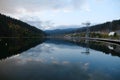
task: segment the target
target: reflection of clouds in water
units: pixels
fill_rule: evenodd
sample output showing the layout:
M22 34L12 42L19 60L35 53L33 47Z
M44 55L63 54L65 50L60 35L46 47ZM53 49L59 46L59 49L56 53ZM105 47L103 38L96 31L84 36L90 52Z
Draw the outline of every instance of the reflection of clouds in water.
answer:
M57 48L54 46L49 45L49 44L44 43L40 45L38 45L38 46L27 51L25 52L30 53L44 53L42 52L47 53L51 53L51 52L56 50Z
M89 73L89 80L115 80L113 79L112 78L110 75L104 73L104 74L99 71L95 72L97 71L93 71L92 73ZM117 80L117 79L116 78L116 80Z
M110 75L115 78L117 74L118 77L120 68L116 67L120 64L113 65L112 67L114 61L111 61L114 59L108 59L111 60L110 63L106 63L108 62L106 60L103 60L99 57L99 54L92 56L91 55L86 57L85 55L81 55L80 52L81 52L80 48L72 49L72 46L64 48L65 46L52 44L43 43L43 44L36 46L36 47L22 53L6 59L2 61L0 61L0 79L5 80L11 80L15 79L16 80L110 80L112 79ZM106 66L101 66L100 62L104 64L106 64ZM111 68L115 69L111 71ZM113 72L115 74L110 73L109 72ZM100 58L99 60L95 58L99 58ZM107 67L111 66L110 67L110 68ZM109 56L105 57L106 58ZM5 79L8 78L10 79ZM115 79L118 80L120 79ZM93 53L95 53L94 51ZM116 69L116 73L115 71ZM108 72L106 72L107 70ZM97 61L94 61L95 60ZM112 65L111 64L112 62Z
M30 57L26 58L22 58L18 57L19 58L14 57L12 58L7 59L4 61L7 61L11 63L11 62L17 65L24 65L30 62L34 62L33 61L41 63L45 63L46 61L47 60L43 59L38 58L40 59L36 58L37 59L33 58L28 58Z
M68 61L60 61L62 62L55 60L53 60L52 63L53 64L65 65L67 65L71 63Z
M67 65L65 64L70 64L70 62L68 61L63 61L62 64Z
M86 72L87 71L89 67L89 63L85 63L83 64L83 68Z
M16 60L20 60L17 62L20 64L24 64L31 61L38 61L43 63L48 62L56 61L57 62L60 60L62 59L60 58L64 59L68 58L68 60L71 52L72 54L71 49L72 48L69 49L68 47L67 49L65 48L60 47L60 45L52 44L45 43L41 44L33 48L31 48L31 49L24 52L20 54L16 55L10 58L13 59L11 58L16 58ZM66 54L63 53L67 50L68 52L68 50L71 51ZM68 62L64 62L63 64L67 63ZM74 52L73 49L72 51ZM72 55L71 57L73 57ZM50 54L51 53L53 54Z
M55 47L62 49L60 48L65 49L69 49L67 48L72 49L81 49L83 48L75 44L71 43L67 44L69 43L63 43L55 44L55 42L53 46L57 46ZM48 44L52 45L53 44L48 42Z
M8 62L2 66L1 65L3 65L3 64L0 63L0 69L1 72L2 70L2 75L0 72L0 77L1 79L1 75L4 80L6 79L7 80L14 80L12 79L19 80L37 80L35 79L40 80L105 80L109 79L109 76L106 76L106 75L99 72L100 71L96 72L90 72L87 70L82 68L87 67L89 67L89 63L70 63L69 61L65 61L61 62L53 61L53 63L51 64L41 63L36 61L32 61L30 60L29 62L23 65L19 65L19 66L15 64L7 64ZM13 60L16 61L18 60ZM7 68L7 73L6 71ZM8 78L10 79L7 79Z
M55 57L49 54L50 53L55 52L53 51L58 50L58 48L54 46L51 47L51 45L43 43L43 44L40 45L34 48L32 48L29 50L17 55L13 56L7 59L13 59L17 60L17 62L21 64L25 64L27 62L33 61L46 62L48 58L52 60L55 60Z
M7 63L7 60L5 65L4 63L4 66L0 66L0 72L2 69L2 74L0 74L1 77L2 75L5 79L6 77L12 80L14 79L17 80L37 80L35 79L42 80L40 79L45 80L78 80L82 79L83 80L87 80L89 77L88 73L86 73L88 72L84 70L83 71L82 66L84 66L83 64L71 63L67 61L60 62L56 61L53 61L52 65L51 63L45 64L47 63L42 63L35 61L31 61L31 60L25 64L24 65L10 64L6 64L9 63L10 59ZM13 63L17 63L19 61L17 60L12 60L16 62ZM7 72L6 74L6 70L7 68ZM29 76L32 75L32 77ZM2 65L1 63L0 65ZM10 73L12 74L9 74ZM32 79L29 79L30 78Z
M49 58L52 60L56 59L52 56Z
M54 60L54 61L51 62L54 64L61 64L59 62Z

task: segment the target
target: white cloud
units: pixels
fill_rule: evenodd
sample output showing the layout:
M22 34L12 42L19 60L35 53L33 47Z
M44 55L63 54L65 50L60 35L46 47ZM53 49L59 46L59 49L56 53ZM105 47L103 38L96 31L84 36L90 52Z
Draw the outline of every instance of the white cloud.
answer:
M90 11L89 4L88 5L87 0L0 0L0 13L3 13L12 17L22 20L31 24L32 25L38 27L36 28L44 29L48 29L55 28L54 23L50 22L52 21L46 18L46 21L40 18L47 15L49 15L49 17L54 17L55 15L56 14L61 12L66 13L67 13L77 10ZM49 12L53 13L54 14L49 14Z
M33 21L29 21L30 19L27 21L28 20L24 21L33 26L37 26L36 27L41 29L44 30L50 29L56 27L53 25L55 24L50 21L42 21L38 19L39 20L34 21L34 18Z

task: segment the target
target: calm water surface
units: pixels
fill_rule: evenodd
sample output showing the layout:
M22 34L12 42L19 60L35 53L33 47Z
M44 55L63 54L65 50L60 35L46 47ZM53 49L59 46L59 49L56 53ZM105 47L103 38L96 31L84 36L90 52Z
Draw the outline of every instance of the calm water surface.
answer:
M72 43L61 41L47 41L45 42L25 51L20 54L15 55L7 58L5 59L1 59L0 62L0 80L120 80L120 57L118 56L112 56L112 54L108 51L107 55L104 51L100 51L99 48L97 49L98 46L91 47L90 45L88 46L92 48L87 48L83 45ZM108 49L112 49L115 47L113 47L108 44L107 43L107 47ZM119 52L119 47L117 48L118 52Z

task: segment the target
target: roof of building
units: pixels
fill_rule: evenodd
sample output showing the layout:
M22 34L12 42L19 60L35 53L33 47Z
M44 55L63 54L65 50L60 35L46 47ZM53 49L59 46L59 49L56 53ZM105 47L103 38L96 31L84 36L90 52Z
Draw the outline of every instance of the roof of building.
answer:
M116 35L115 34L115 32L111 32L107 35L112 36Z

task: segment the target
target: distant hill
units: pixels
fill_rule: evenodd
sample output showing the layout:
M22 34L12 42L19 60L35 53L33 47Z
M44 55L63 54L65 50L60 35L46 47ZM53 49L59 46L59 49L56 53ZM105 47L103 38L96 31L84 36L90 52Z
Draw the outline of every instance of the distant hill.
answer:
M19 20L14 19L10 17L6 16L2 14L0 14L0 37L43 37L45 35L43 31L39 29L37 29L37 28L26 23Z
M54 35L65 34L72 33L77 32L75 31L79 28L70 28L66 29L59 29L51 30L47 30L45 31L47 35Z
M112 31L116 31L114 32L120 33L120 20L113 20L112 22L108 22L104 23L91 26L89 28L91 32L101 32L108 33ZM62 29L48 30L44 31L47 33L45 34L52 35L59 35L66 34L79 33L86 32L87 27L82 27L80 28L72 28ZM73 25L72 27L74 27ZM62 27L63 27L63 26L62 25ZM67 25L67 27L68 27L68 26ZM70 27L71 27L71 26L70 25ZM77 25L77 27L78 27L78 26Z
M98 32L96 31L103 32L107 32L116 31L116 32L120 31L120 20L113 20L112 22L108 22L101 24L90 26L89 28L91 32ZM87 28L87 27L83 28L80 28L76 31L79 32L85 32Z

